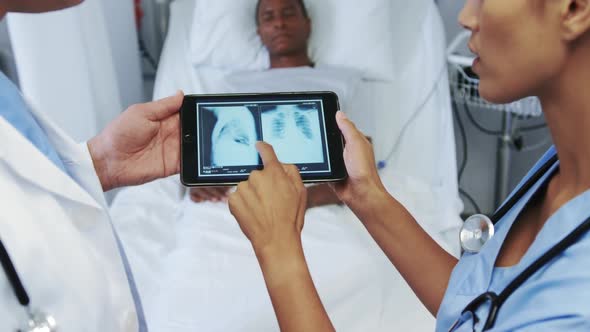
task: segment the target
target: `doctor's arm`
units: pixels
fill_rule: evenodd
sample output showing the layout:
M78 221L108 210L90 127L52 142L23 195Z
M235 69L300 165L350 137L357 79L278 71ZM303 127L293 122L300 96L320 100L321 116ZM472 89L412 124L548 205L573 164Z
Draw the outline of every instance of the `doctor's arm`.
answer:
M263 171L252 173L249 180L239 185L237 191L231 195L229 200L230 210L251 242L261 267L282 331L320 331L333 329L311 279L301 245L301 236L305 207L305 191L295 167L281 168L270 146L263 143L257 143L265 165ZM335 186L335 190L341 200L348 205L359 218L382 249L431 313L435 315L441 303L453 268L458 261L436 244L418 224L402 205L389 195L382 184L374 163L373 149L370 143L340 111L337 116L337 121L346 141L344 157L349 177L345 183Z
M178 173L180 168L180 135L179 112L183 99L183 93L179 91L176 95L153 102L133 105L112 122L99 134L87 142L96 172L100 180L103 190L107 191L118 187L142 184Z
M452 271L458 260L440 247L419 225L409 212L387 192L380 179L374 161L374 153L370 142L341 111L337 113L337 121L346 142L344 158L349 177L346 182L338 184L334 188L338 196L355 214L361 221L374 239L426 307L433 315L437 313L447 287Z
M228 197L230 210L237 220L242 230L250 241L260 265L281 331L335 331L321 302L310 275L303 251L301 237L306 207L306 191L296 167L292 165L284 165L279 162L272 147L266 143L258 142L257 147L264 164L264 170L252 172L247 181L239 184L237 190Z

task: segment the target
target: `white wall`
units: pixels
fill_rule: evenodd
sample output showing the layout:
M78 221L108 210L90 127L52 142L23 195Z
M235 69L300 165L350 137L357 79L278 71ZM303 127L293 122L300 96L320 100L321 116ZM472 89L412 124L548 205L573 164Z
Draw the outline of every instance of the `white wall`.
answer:
M125 108L132 104L142 102L146 99L145 98L141 82L141 73L140 58L133 6L132 1L112 0L102 0L104 10L107 14L106 23L111 45L111 49L118 81L121 100L121 104Z
M18 71L21 90L34 107L45 113L76 140L83 141L91 138L130 104L142 101L143 97L140 63L134 19L132 2L116 0L87 0L81 5L64 10L41 14L9 14L7 18L14 56Z

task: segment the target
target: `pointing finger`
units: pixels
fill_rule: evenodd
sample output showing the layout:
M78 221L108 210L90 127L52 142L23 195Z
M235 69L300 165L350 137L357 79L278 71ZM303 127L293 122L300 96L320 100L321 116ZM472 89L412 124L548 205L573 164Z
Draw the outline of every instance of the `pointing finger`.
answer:
M280 165L280 164L274 150L272 146L264 142L260 141L256 143L256 148L258 151L265 167L266 168L269 166L275 167L276 165Z

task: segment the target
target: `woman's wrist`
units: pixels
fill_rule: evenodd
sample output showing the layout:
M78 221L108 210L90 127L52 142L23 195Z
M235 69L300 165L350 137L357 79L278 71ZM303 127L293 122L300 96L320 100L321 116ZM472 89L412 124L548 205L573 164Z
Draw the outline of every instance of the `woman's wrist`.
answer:
M301 234L294 234L282 237L281 239L276 240L272 243L260 244L252 244L257 258L261 263L273 263L278 260L287 259L302 254L302 249Z
M300 238L283 241L274 245L269 245L259 248L254 249L262 271L268 285L278 285L292 279L294 274L301 272L308 271Z
M375 186L361 194L347 201L347 205L363 223L375 219L376 214L381 214L385 211L387 211L386 207L392 205L393 197L383 187Z

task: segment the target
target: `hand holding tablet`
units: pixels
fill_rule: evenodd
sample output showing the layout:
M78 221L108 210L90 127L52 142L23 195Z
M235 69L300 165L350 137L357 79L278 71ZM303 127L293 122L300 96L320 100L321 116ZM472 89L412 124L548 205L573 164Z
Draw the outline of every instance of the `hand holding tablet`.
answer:
M343 141L334 116L339 108L337 96L331 92L303 92L298 93L248 94L204 95L186 95L181 110L181 181L188 186L207 186L234 185L247 179L252 170L262 169L263 165L255 146L257 141L263 141L273 146L278 158L282 163L297 165L304 182L327 182L343 180L347 177L342 155L343 149Z

